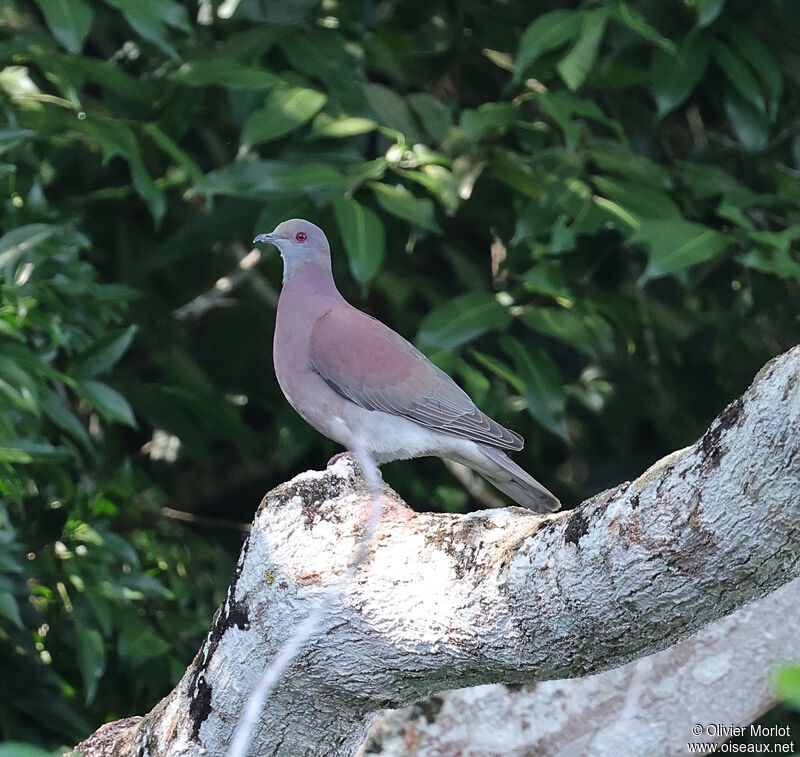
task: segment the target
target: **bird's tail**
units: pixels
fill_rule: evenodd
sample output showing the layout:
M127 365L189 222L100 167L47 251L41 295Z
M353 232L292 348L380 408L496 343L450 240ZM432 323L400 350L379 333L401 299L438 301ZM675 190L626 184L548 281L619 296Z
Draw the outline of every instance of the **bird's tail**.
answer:
M486 462L478 467L473 461L471 466L494 486L514 500L517 504L541 513L554 511L559 509L561 505L560 501L549 491L513 461L501 450L488 445L479 443L477 446Z

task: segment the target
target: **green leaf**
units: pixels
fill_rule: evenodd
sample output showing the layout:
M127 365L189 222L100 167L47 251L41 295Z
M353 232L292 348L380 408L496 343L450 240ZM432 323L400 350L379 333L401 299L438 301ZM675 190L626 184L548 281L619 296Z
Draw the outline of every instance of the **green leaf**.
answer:
M326 113L321 113L313 120L311 132L313 137L334 138L344 138L359 135L373 131L377 126L374 120L358 117L351 117L345 116L336 118Z
M101 120L100 118L87 119L73 123L73 128L93 140L92 144L102 149L104 162L108 162L113 156L122 155L128 162L134 187L137 193L147 204L156 223L160 222L166 210L166 200L163 192L156 184L145 167L138 143L130 127L122 121Z
M564 417L566 398L563 388L563 382L557 366L545 351L536 346L524 345L513 337L503 336L500 341L501 347L512 360L516 373L523 385L523 395L526 401L528 413L544 428L566 441L568 437Z
M118 641L117 648L120 658L141 661L165 655L171 648L169 643L155 632L152 627L143 625L138 622L130 621L123 624Z
M274 193L290 193L312 195L318 202L320 193L339 188L343 181L343 176L327 163L308 163L297 165L286 161L272 160L238 160L206 175L198 189L211 195L216 194L240 195L250 197L258 194L267 195Z
M655 188L637 183L628 183L623 180L616 180L601 176L594 176L592 182L600 195L611 200L619 205L638 220L645 218L681 218L680 210L667 193Z
M602 172L614 174L628 186L642 184L656 188L664 188L670 186L672 179L671 173L662 165L644 156L633 151L626 143L624 137L618 141L607 139L598 139L593 137L587 146L592 160Z
M490 331L504 330L510 324L511 316L507 308L503 306L491 295L485 292L471 292L459 296L437 307L426 316L421 323L416 341L423 347L451 350L459 347Z
M60 462L71 457L70 452L63 447L53 445L49 443L32 441L25 439L19 439L9 442L9 446L0 447L0 461L23 464L39 462L47 463Z
M0 462L16 464L29 464L33 462L33 457L30 453L15 447L0 446Z
M520 394L524 393L525 386L523 382L510 366L493 356L471 349L470 354L474 359L494 374L511 385Z
M158 147L167 155L185 169L187 176L196 182L200 182L204 177L204 173L190 155L183 150L173 139L153 123L144 124L144 129Z
M800 262L794 260L787 249L776 248L769 250L757 248L737 258L742 265L760 271L776 275L783 279L793 279L800 284Z
M14 263L21 257L38 246L59 231L59 227L47 224L35 223L9 230L0 239L0 268Z
M322 82L325 90L343 109L355 113L363 114L365 107L365 98L361 87L363 77L361 73L363 64L361 44L352 42L340 32L328 29L314 28L312 24L304 23L297 26L295 31L286 30L279 38L278 43L281 52L295 71L305 74L308 79Z
M133 325L118 331L108 332L96 341L73 362L72 375L78 379L91 378L107 371L116 364L128 349L137 331L137 326Z
M490 395L491 391L491 383L487 376L482 372L463 359L456 360L456 369L459 375L464 380L464 388L473 400L478 406L482 405Z
M40 398L40 402L42 409L47 416L58 426L69 433L72 437L88 445L89 441L88 435L82 424L68 408L65 401L50 387L45 387Z
M404 99L393 90L380 84L369 83L363 85L363 92L372 111L380 124L384 125L402 134L408 143L415 143L421 141L421 135L410 110Z
M345 198L337 198L334 202L334 211L348 257L351 272L356 280L363 285L368 283L378 271L385 253L385 234L383 225L377 214L353 199Z
M800 666L788 666L779 671L775 676L774 682L776 692L779 698L789 706L796 710L800 710Z
M164 586L160 581L146 573L132 573L121 578L120 585L133 590L148 598L170 598L173 596L171 591Z
M524 283L526 290L569 305L574 301L564 272L560 266L552 264L548 260L543 260L522 274L521 279Z
M794 259L792 255L792 248L800 236L800 227L792 226L780 232L760 231L749 231L746 235L760 246L737 258L741 263L749 268L776 275L784 279L793 279L800 283L800 261Z
M89 57L51 53L39 53L35 58L42 68L53 71L56 76L68 80L77 87L86 80L100 85L117 96L149 104L160 97L162 89L161 83L148 78L132 76L113 63Z
M508 150L496 150L490 165L493 172L499 179L520 194L539 200L543 198L545 192L542 178L534 170L526 159L521 155Z
M419 118L426 133L431 139L434 145L441 144L445 139L453 123L453 118L450 108L438 98L428 93L414 93L407 96L407 101Z
M677 107L687 99L704 74L710 58L710 49L706 38L700 34L690 34L681 44L677 51L673 53L662 49L655 54L651 68L651 81L659 114L664 115Z
M40 415L38 403L39 387L38 381L11 358L0 357L0 391L10 403L19 408L38 417Z
M258 91L271 89L276 86L282 84L283 80L278 76L268 71L247 65L235 59L223 58L214 58L190 61L183 64L175 71L170 74L169 78L187 86L196 87L221 86L231 90Z
M65 752L61 749L53 751L49 751L34 745L26 743L13 741L5 741L0 744L0 757L60 757Z
M370 185L380 206L387 212L397 217L407 221L421 228L437 233L442 233L435 219L433 202L427 198L416 198L403 184L391 185L383 183L374 182Z
M485 103L477 109L464 109L461 114L460 127L471 140L478 140L489 131L504 128L512 124L517 117L518 108L510 103Z
M653 220L642 221L642 225L631 234L629 241L635 244L645 244L648 248L648 265L642 276L642 282L665 275L679 273L696 264L710 260L726 249L729 243L723 235L705 226L679 219Z
M595 313L579 311L575 309L537 307L523 314L521 318L526 325L538 332L554 338L590 356L596 357L602 354L610 354L613 350L613 332L607 321Z
M249 147L281 137L295 130L312 119L320 111L327 101L326 95L313 89L299 88L283 88L275 90L268 95L263 107L250 115L244 125L241 140L243 145Z
M686 184L699 199L707 199L717 197L728 192L739 192L744 190L734 177L721 168L711 165L685 161L680 168L680 177L682 182Z
M104 593L90 591L85 593L85 598L91 609L99 625L101 631L104 637L109 637L113 629L114 623L114 613L115 607Z
M713 23L723 10L726 0L695 0L695 4L697 16L697 26L701 27L705 27Z
M348 168L344 181L344 191L352 193L365 182L380 180L385 176L388 164L384 157L380 157L373 160L358 163ZM404 169L396 169L397 173L401 173ZM414 173L418 175L421 172L415 171Z
M603 124L616 133L621 141L625 139L621 127L615 120L607 118L601 109L591 100L577 96L571 93L563 92L546 92L536 93L536 99L543 111L554 119L563 130L567 148L571 153L576 147L583 128L582 119L588 119Z
M19 607L16 599L11 592L4 590L0 592L0 617L10 621L18 628L23 628L23 623L19 611Z
M630 6L625 0L617 0L611 7L611 11L616 19L640 37L657 45L664 50L673 53L675 52L675 45L665 37L647 21L639 10Z
M79 53L92 25L93 13L91 6L84 0L37 0L48 27L53 35L63 47L72 53Z
M489 60L501 70L509 72L513 74L514 70L514 62L512 54L498 50L496 50L489 48L485 48L480 52Z
M604 8L582 12L582 22L580 35L576 43L569 52L557 65L557 69L562 79L570 90L575 90L581 86L592 69L595 65L608 18L608 11Z
M783 90L783 73L775 57L760 39L741 25L728 21L724 27L724 32L731 42L734 49L749 63L751 67L765 84L769 94L768 102L769 121L774 121L777 116L778 108Z
M119 10L124 16L128 24L142 37L156 46L173 59L178 60L179 56L169 39L168 26L186 32L191 30L186 11L184 7L173 0L104 0L110 5Z
M747 65L737 53L719 40L715 40L711 43L714 57L730 82L738 91L744 99L762 113L766 114L766 104L758 81Z
M0 127L0 152L16 147L24 140L29 138L35 134L34 130L29 129L10 127Z
M728 88L724 97L724 109L737 138L744 148L753 152L761 151L767 146L769 138L768 127L765 116L740 96L738 92L732 88Z
M88 706L94 701L99 681L105 671L106 663L105 645L101 634L97 629L76 626L77 646L77 662L83 680L85 693L85 702Z
M93 380L79 382L77 386L78 391L94 408L100 416L109 421L118 422L136 429L137 425L132 409L126 399L118 392L107 385Z
M529 24L521 39L515 62L516 71L514 77L516 81L520 80L526 68L545 52L560 47L578 36L581 32L583 19L581 13L571 10L554 10L539 17Z

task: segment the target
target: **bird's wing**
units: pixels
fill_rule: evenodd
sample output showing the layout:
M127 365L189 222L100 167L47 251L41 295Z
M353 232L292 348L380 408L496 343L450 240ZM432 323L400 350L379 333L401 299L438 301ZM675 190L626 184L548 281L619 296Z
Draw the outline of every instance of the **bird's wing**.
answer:
M353 308L337 308L326 313L313 325L310 341L310 366L337 392L365 409L382 411L407 418L429 428L506 449L518 450L523 448L523 439L517 434L503 427L480 411L465 392L445 373L439 369L411 344L379 321Z

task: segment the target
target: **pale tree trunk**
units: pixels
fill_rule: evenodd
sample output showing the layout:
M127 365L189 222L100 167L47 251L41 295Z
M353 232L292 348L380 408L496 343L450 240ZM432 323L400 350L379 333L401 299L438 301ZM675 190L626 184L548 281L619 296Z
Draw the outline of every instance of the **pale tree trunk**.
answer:
M460 515L415 513L386 487L383 514L364 562L267 701L251 743L251 755L289 754L346 755L355 753L379 710L405 706L438 691L491 683L515 684L579 677L616 667L670 647L708 624L768 594L800 574L800 347L768 363L744 396L726 407L699 442L660 461L636 480L597 495L571 511L544 518L514 507ZM78 747L89 757L139 755L224 755L250 690L296 626L346 570L370 510L370 500L354 460L345 457L323 473L306 472L268 494L257 513L226 598L201 649L174 690L146 716L106 725ZM629 719L645 704L646 669L618 684L634 694L622 704ZM728 677L718 677L715 696L724 698ZM468 706L463 717L476 717Z
M436 694L409 707L380 713L371 727L360 753L385 757L465 755L496 757L595 755L686 755L689 742L718 743L751 730L750 724L776 703L771 674L783 665L800 662L800 578L705 627L683 642L615 669L582 678L544 682L518 688L492 684ZM777 743L800 746L800 734L790 733ZM756 725L752 730L756 736L764 729Z

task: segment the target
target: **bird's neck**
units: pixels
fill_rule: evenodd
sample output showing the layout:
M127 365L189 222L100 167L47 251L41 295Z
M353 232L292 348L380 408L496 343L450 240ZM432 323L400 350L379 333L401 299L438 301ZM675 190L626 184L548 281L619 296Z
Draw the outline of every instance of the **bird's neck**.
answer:
M291 256L282 256L283 260L283 284L285 285L293 278L298 275L304 276L308 276L310 271L318 270L321 274L326 274L332 283L332 277L330 256L320 255L313 257L302 257L298 255Z
M316 321L328 311L348 305L336 288L330 267L307 263L297 267L286 280L282 288L277 308L273 352L276 374L284 393L290 392L292 377L309 369L308 350L310 335Z
M290 299L306 303L306 307L323 306L327 309L332 304L339 304L345 302L335 285L329 259L316 260L296 263L292 266L285 265L284 272L284 281L280 299L286 300Z

